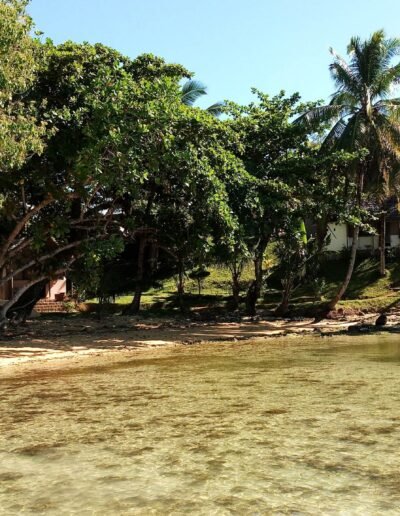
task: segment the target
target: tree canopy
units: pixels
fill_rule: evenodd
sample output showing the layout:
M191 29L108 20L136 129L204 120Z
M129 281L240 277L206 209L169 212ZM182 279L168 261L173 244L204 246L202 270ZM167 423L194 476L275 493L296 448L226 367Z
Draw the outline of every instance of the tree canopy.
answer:
M34 25L26 10L25 0L0 0L0 286L23 274L25 282L1 308L0 325L4 325L11 313L32 288L68 272L84 290L100 296L106 270L111 274L113 263L130 267L130 291L134 293L129 312L137 312L143 290L161 274L176 275L178 296L182 307L187 274L201 282L210 263L223 261L232 271L232 292L236 309L240 301L240 275L244 262L253 261L254 279L246 293L248 313L253 314L265 282L264 260L267 246L274 245L283 295L280 311L286 312L292 290L309 275L325 245L327 223L333 217L360 226L363 218L363 192L387 184L398 168L400 135L398 122L400 99L390 98L391 86L399 80L400 68L391 61L399 53L400 41L387 38L381 30L364 42L354 37L349 44L349 63L335 53L331 70L337 89L327 107L316 103L302 104L298 94L270 96L255 89L255 101L243 107L232 102L217 103L205 110L196 107L196 100L207 92L205 86L183 67L147 53L132 59L105 45L68 42L58 45L32 36ZM317 228L314 233L309 229L314 222Z

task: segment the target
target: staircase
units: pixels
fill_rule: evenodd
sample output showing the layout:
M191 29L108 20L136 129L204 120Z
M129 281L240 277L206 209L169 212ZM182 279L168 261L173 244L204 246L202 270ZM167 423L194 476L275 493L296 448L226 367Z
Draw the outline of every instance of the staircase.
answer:
M40 299L36 304L34 308L37 312L42 313L58 313L67 312L66 307L65 309L64 301L57 301L49 299Z

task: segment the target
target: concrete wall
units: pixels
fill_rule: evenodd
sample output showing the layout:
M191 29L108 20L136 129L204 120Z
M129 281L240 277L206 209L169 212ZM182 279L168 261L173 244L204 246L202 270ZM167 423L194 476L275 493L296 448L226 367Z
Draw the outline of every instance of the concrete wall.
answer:
M360 236L359 239L358 249L363 250L375 250L379 248L379 239L378 235L369 235L367 236ZM352 244L353 240L351 236L348 239L348 247L350 248Z
M46 299L49 299L54 300L56 295L59 294L66 294L67 290L66 277L51 281L46 287Z
M330 237L330 242L326 249L332 252L338 252L347 247L347 224L332 224L334 223L328 225L328 234Z
M59 279L51 281L46 285L45 290L46 293L45 298L51 300L55 300L55 294L66 294L67 290L67 281L65 277ZM23 279L14 279L14 280L7 282L4 286L0 287L0 299L6 300L10 299L13 290L14 294L17 290L27 284L31 280Z
M328 227L331 241L327 248L328 251L338 252L347 247L350 248L352 244L352 237L347 237L348 233L346 224L329 224ZM358 249L363 250L375 250L379 248L379 235L366 235L359 237L359 244ZM398 234L390 234L390 247L400 247L400 238Z
M394 234L390 235L390 243L391 247L396 247L400 246L400 240L399 235L392 235Z
M379 246L379 239L378 235L369 235L365 236L360 236L359 239L358 249L363 250L373 250L378 248Z

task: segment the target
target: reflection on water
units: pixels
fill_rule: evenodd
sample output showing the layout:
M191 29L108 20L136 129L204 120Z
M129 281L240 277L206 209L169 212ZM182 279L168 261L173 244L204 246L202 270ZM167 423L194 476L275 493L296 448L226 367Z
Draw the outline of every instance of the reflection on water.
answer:
M0 382L0 513L5 514L144 514L335 514L400 514L400 340L398 336L365 336L367 337L294 339L236 344L212 344L173 349L159 356L126 361L117 366L30 375Z

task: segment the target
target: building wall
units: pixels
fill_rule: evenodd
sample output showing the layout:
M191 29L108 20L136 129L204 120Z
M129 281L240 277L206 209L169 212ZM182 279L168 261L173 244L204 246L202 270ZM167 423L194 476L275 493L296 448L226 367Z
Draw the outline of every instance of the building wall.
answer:
M360 236L359 238L358 249L363 250L375 250L379 248L379 239L378 235L367 235L365 236ZM350 248L352 245L353 240L351 236L348 239L348 247Z
M45 288L45 299L55 300L56 294L66 294L67 290L67 281L65 277L52 281L47 284ZM23 279L13 279L8 282L4 285L0 287L0 300L7 300L11 298L12 293L16 291L20 288L27 284L31 280Z
M365 250L371 250L378 249L379 245L379 239L378 235L368 235L364 236L360 236L359 239L358 249ZM351 246L351 243L348 244Z
M5 284L0 286L0 300L6 300L10 298L11 292L10 283L8 282Z
M46 298L49 299L54 300L56 295L59 294L66 294L67 290L67 282L65 277L50 281L46 287Z
M11 284L12 283L8 282L0 286L0 300L6 300L10 298L11 292ZM5 277L7 273L7 271L5 270L3 270L2 277Z
M345 248L350 248L352 244L352 237L348 235L347 224L332 224L334 223L328 225L329 234L330 236L330 244L327 246L327 250L333 252L338 252ZM363 250L375 250L379 248L379 237L376 233L375 235L365 235L359 237L359 242L358 249ZM397 225L392 224L390 227L390 247L400 247L400 240L397 221L395 221Z
M347 247L348 243L347 242L348 238L347 237L347 224L335 224L333 223L328 225L328 234L330 237L330 242L327 248L328 251L337 252L341 251L342 249Z
M390 246L392 247L396 247L400 246L400 240L399 235L392 235L394 234L390 235Z

